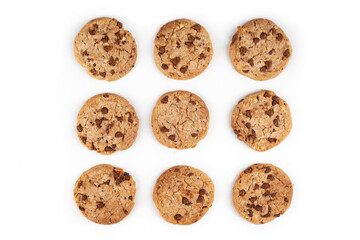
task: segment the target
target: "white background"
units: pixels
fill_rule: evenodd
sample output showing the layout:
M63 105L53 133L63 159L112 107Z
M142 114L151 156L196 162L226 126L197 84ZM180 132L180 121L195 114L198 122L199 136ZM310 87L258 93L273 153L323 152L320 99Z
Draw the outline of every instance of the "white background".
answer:
M294 239L336 237L358 240L360 187L359 120L360 18L356 1L281 1L271 0L243 1L197 1L193 0L169 1L91 1L2 1L0 8L0 104L1 108L0 169L0 239L215 239ZM138 59L132 71L122 79L111 83L91 78L73 57L73 39L87 21L101 16L116 17L133 34L138 46ZM92 96L104 92L113 92L127 98L135 108L140 118L140 126L137 139L131 149L104 157L82 146L76 135L76 116L83 103ZM269 18L279 25L291 40L293 51L288 67L277 78L263 82L254 81L239 74L234 70L228 56L229 44L237 26L257 17ZM74 203L72 194L74 183L82 172L100 163L108 163L122 168L131 173L137 184L136 203L131 214L119 223L109 226L97 225L84 218ZM293 204L283 216L265 225L254 225L245 221L232 206L232 188L237 175L249 165L258 162L272 163L283 169L290 177L294 185ZM178 81L166 78L157 69L153 60L153 41L158 30L164 23L179 18L188 18L196 21L207 29L213 42L214 56L205 72L192 80ZM158 176L166 169L177 164L185 164L201 169L211 177L215 185L215 199L212 207L200 221L190 226L174 226L162 219L152 200L152 190ZM237 140L230 126L231 112L238 100L251 93L262 89L271 89L290 104L293 118L293 129L288 138L277 147L264 153L256 152ZM180 151L167 148L158 143L152 133L150 122L152 110L158 97L165 92L179 89L191 91L199 95L206 103L210 112L210 126L208 134L194 149Z

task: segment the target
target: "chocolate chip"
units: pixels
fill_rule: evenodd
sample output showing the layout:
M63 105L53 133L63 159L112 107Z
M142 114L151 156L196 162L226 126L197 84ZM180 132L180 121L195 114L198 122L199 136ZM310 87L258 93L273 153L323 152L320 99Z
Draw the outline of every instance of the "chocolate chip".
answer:
M165 46L161 46L160 48L159 46L159 53L158 51L159 55L161 55L165 53Z
M198 32L199 30L200 32L201 26L199 24L195 24L192 28Z
M269 173L271 171L270 167L265 167L265 173Z
M188 40L192 42L195 40L195 37L190 34L188 34Z
M191 173L190 173L186 176L190 177L195 174Z
M183 218L182 215L178 214L175 214L174 219L177 221L179 221Z
M252 58L247 61L250 65L251 66L253 67L254 65L253 59Z
M95 35L96 31L95 29L89 29L90 36L91 35Z
M133 196L129 196L128 198L131 202L133 200Z
M97 206L98 209L100 209L104 207L106 205L102 202L97 202L96 206Z
M262 189L266 189L270 188L270 185L267 183L263 183L261 186Z
M263 197L264 195L265 197L270 195L270 191L266 190L264 194L263 193Z
M247 209L248 213L248 216L251 217L253 216L253 211L251 209Z
M271 49L269 52L270 56L271 55L276 51L273 49Z
M86 201L88 197L89 196L83 195L82 195L81 199L82 197L82 201Z
M240 55L243 56L246 54L247 50L247 48L242 46L241 48L240 46Z
M104 182L101 184L108 185L110 184L110 180L108 180Z
M232 38L232 43L234 43L235 42L237 38L237 34L234 34Z
M117 22L117 26L120 28L124 27L122 26L124 25L120 22Z
M201 195L200 194L196 201L198 203L202 203L204 201L204 197Z
M272 61L265 61L265 65L267 69L271 68L272 64Z
M128 212L125 208L124 209L123 207L123 211L127 216Z
M204 189L200 189L199 192L200 195L202 195L206 194L206 190Z
M111 56L108 62L109 65L114 66L116 65L116 61L115 60L113 57L114 56Z
M257 43L261 40L259 38L255 37L254 39L253 37L253 42L256 43Z
M169 129L164 126L160 127L160 132L169 132Z
M113 76L115 74L115 70L112 69L110 72Z
M278 33L276 38L278 41L282 41L283 39L283 35L280 33Z
M271 193L270 195L273 199L275 197L277 193L275 192L276 193Z
M81 137L82 142L85 144L86 144L87 138L88 137Z
M246 110L245 114L247 118L248 117L251 118L252 116L251 111L250 110Z
M270 213L268 213L264 215L261 215L261 217L266 218L270 217Z
M104 43L105 43L109 41L109 37L106 35L100 40Z
M246 123L245 125L249 130L251 128L251 124L250 123Z
M161 103L165 104L168 103L168 96L166 96L161 99Z
M164 64L162 64L161 67L163 70L167 70L168 69L168 65Z
M271 96L266 90L263 96L266 98L267 98Z
M167 138L170 139L168 140L175 141L176 136L174 135L171 135Z
M249 198L250 202L254 203L257 199L257 197L253 197Z
M112 147L108 146L106 146L104 150L108 152L114 151L114 149Z
M239 191L239 196L243 197L246 193L247 192L243 189Z
M194 42L189 41L187 42L185 42L185 45L189 48L194 47L196 46L192 43Z
M266 111L265 110L265 114L271 117L274 113L275 112L271 109Z
M263 209L263 207L259 205L256 205L255 208L255 210L260 211L264 210Z
M120 122L124 121L123 120L123 116L118 117L120 116L115 116L116 119Z
M96 124L98 128L101 128L102 120L103 119L95 119Z
M101 72L100 75L101 76L105 78L106 74L106 72Z
M277 139L275 138L269 138L271 137L267 138L267 142L268 141L271 143L273 143L277 141Z
M202 52L199 56L199 60L207 58L205 57L207 56L203 53Z
M186 205L188 205L186 206L191 205L191 203L186 197L182 197L182 204Z
M275 96L273 96L272 99L272 106L277 105L275 104L279 104L279 97Z
M108 112L108 108L104 107L101 109L102 114L107 114Z
M130 176L129 173L125 172L124 172L123 176L123 180L126 181L130 180Z
M254 186L253 190L255 190L259 189L259 185L256 183Z
M77 131L80 132L84 131L83 130L83 128L81 124L80 123L77 127Z
M244 70L241 72L247 73L250 71L248 70Z
M274 214L274 217L280 217L280 213L278 214Z
M192 133L191 136L195 138L196 137L199 135L196 133Z
M266 66L262 66L260 69L261 72L266 72L267 69Z
M268 31L274 35L276 32L275 28L272 28Z
M188 66L184 66L180 68L180 72L184 74L187 70L188 68Z
M85 211L85 209L83 207L79 206L79 210L81 211Z
M126 113L129 114L128 118L128 122L130 123L134 123L133 122L132 114L129 112Z
M288 198L284 197L284 201L287 202L289 202Z
M116 132L115 135L116 138L120 138L124 136L121 132Z
M266 39L267 38L267 34L263 32L260 34L260 38L262 39Z
M188 102L192 105L196 105L196 101L192 100L191 100Z
M83 185L83 181L79 181L78 185L76 186L79 188Z
M245 173L247 174L252 173L253 170L252 167L247 168L244 172Z
M176 66L180 61L180 57L176 57L170 60L172 64Z
M96 75L97 71L95 69L91 69L90 72L94 75Z
M82 55L86 56L90 56L89 55L87 51L85 51L81 53L83 54Z
M104 51L109 52L110 51L112 47L110 46L103 46Z
M274 180L274 176L270 174L267 176L267 178L268 180L273 181Z
M277 127L279 127L279 120L280 119L276 118L273 120L273 124Z
M288 48L287 50L284 51L283 56L285 57L289 57L290 56L290 52Z

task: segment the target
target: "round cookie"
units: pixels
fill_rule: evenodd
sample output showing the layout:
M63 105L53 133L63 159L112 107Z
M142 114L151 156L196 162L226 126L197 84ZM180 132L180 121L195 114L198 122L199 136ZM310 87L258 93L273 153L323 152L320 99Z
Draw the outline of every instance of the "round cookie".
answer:
M206 69L212 58L213 53L213 49L210 37L205 28L199 24L191 20L185 19L179 19L169 22L161 27L155 38L154 57L156 65L161 72L166 76L173 79L181 80L185 80L193 78L202 73Z
M292 53L292 48L289 40L285 34L276 24L269 20L265 19L254 19L242 26L238 26L237 32L233 35L229 53L230 54L230 58L235 69L241 74L255 80L261 81L271 79L275 77L281 73L288 63L289 60Z
M235 107L232 114L231 125L239 140L244 141L247 145L255 150L260 152L268 150L280 144L290 133L292 126L292 122L290 109L286 102L275 94L273 91L263 90L262 91L251 94L242 99Z
M135 41L130 32L124 29L122 23L114 19L104 17L92 20L85 25L77 35L74 42L74 53L77 60L87 71L89 75L97 79L110 81L114 81L126 75L134 66L137 56L137 46Z
M73 193L74 195L75 201L79 209L85 217L94 222L100 224L113 224L119 222L130 213L135 203L134 204L136 189L136 185L133 179L129 173L123 171L122 169L114 167L110 165L102 164L91 168L83 173L76 182Z
M162 95L157 102L153 110L151 123L152 125L153 132L157 140L162 144L170 148L182 149L193 148L197 145L197 143L205 137L207 133L209 124L209 112L206 105L201 98L191 92L183 91L172 91L174 92L169 92Z
M156 182L153 193L153 200L162 217L168 222L173 224L188 225L196 222L202 218L212 205L214 198L214 186L210 178L203 172L197 169L187 166L175 166L162 173Z
M242 217L251 222L257 224L263 224L271 221L275 218L285 213L285 212L290 206L293 194L293 186L289 177L282 170L275 166L270 164L254 164L242 172L236 180L233 190L233 202L236 209Z
M116 151L128 149L132 145L136 138L139 125L139 120L133 106L124 98L115 94L107 93L103 93L95 96L86 101L78 114L76 130L79 138L86 147L91 150L95 150L99 153L106 155L110 155Z

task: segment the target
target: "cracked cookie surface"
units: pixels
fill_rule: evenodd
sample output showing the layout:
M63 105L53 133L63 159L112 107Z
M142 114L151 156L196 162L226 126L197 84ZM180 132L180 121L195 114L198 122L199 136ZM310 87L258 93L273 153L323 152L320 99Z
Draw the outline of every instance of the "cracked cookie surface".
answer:
M157 102L152 114L152 121L151 121L153 132L157 140L162 144L170 148L182 149L193 148L197 145L197 143L205 137L207 133L209 124L209 112L206 105L202 99L193 93L185 91L172 91L174 92L169 92L162 95Z
M233 36L229 52L230 58L234 67L240 74L259 81L267 80L275 77L279 75L287 65L292 53L292 48L289 40L285 34L276 24L269 20L265 19L254 19L242 26L238 26L238 30Z
M212 58L213 53L213 49L210 37L205 28L196 22L186 19L179 19L170 22L161 27L155 38L154 57L155 62L159 70L166 76L173 79L181 80L185 80L193 78L199 75L206 69Z
M119 222L130 213L135 203L134 204L136 189L136 185L131 175L119 168L114 167L110 165L102 164L93 167L83 173L75 183L73 194L74 194L75 201L79 209L85 217L94 222L100 224L113 224Z
M257 224L263 224L269 222L283 214L290 206L293 194L293 186L290 179L285 172L284 172L279 168L270 164L253 164L241 173L237 179L233 188L233 202L236 209L242 217L251 222Z
M100 80L114 81L126 75L134 67L137 56L137 48L135 40L130 33L130 32L124 29L122 23L115 19L107 18L99 18L90 21L83 27L76 37L74 43L74 54L77 60L87 71L90 76Z
M94 96L86 102L78 113L76 130L79 138L84 145L89 149L105 155L109 155L119 150L126 150L133 144L136 138L139 125L139 120L133 106L124 98L118 95L109 93L105 93Z
M292 122L290 109L286 102L276 95L273 91L263 90L262 91L248 95L237 104L234 109L232 114L231 125L235 134L237 135L238 139L245 142L250 147L257 151L266 151L280 144L290 133L292 126Z
M197 169L187 166L175 166L162 173L156 182L153 193L153 200L162 217L168 222L173 224L188 225L196 222L202 218L212 205L214 198L214 186L210 178L203 172Z

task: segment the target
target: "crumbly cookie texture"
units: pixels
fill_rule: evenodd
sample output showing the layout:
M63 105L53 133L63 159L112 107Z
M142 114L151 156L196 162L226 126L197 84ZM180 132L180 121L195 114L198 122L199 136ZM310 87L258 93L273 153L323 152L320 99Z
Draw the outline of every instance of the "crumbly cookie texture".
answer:
M161 27L155 39L154 56L155 62L159 70L166 76L173 79L181 80L185 80L193 78L199 75L206 69L212 58L213 53L213 49L210 37L205 28L196 22L186 19L179 19L170 22Z
M139 125L139 120L133 106L124 98L115 94L107 93L103 93L95 96L89 99L83 106L78 114L76 130L79 138L84 145L89 149L105 155L109 155L119 150L126 150L133 144L136 138Z
M290 206L293 194L293 186L289 177L282 170L275 166L270 164L254 164L242 172L236 180L233 190L233 202L236 209L242 217L251 222L257 224L263 224L269 222L283 214Z
M152 114L152 126L153 132L157 140L162 144L170 148L182 149L193 148L197 145L197 143L205 137L207 133L209 124L209 112L206 105L202 99L193 93L185 91L172 91L174 92L169 92L162 95L157 102Z
M155 185L153 193L153 200L161 215L166 221L173 224L188 225L196 222L202 218L212 205L214 198L214 186L210 178L206 174L199 170L188 166L175 166L165 171L158 179Z
M85 217L94 222L100 224L113 224L119 222L130 213L134 205L136 189L136 185L131 175L119 168L104 164L102 165L98 165L84 172L76 182L73 190L75 201L79 209Z
M129 31L123 29L123 24L115 19L107 18L104 17L92 20L83 27L76 37L74 43L74 53L77 60L87 71L89 75L97 79L110 81L114 81L126 75L134 67L137 56L137 48L135 40Z
M279 75L287 65L292 53L292 48L289 39L285 34L276 24L269 20L265 19L254 19L242 26L238 26L237 32L233 35L229 53L230 54L230 58L235 69L241 74L255 80L261 81L271 79Z
M247 145L255 150L260 152L268 150L280 144L290 133L292 126L292 122L290 109L287 103L273 92L268 90L262 90L262 91L251 94L242 99L235 107L232 114L231 125L235 134L236 134L239 140L244 141Z

